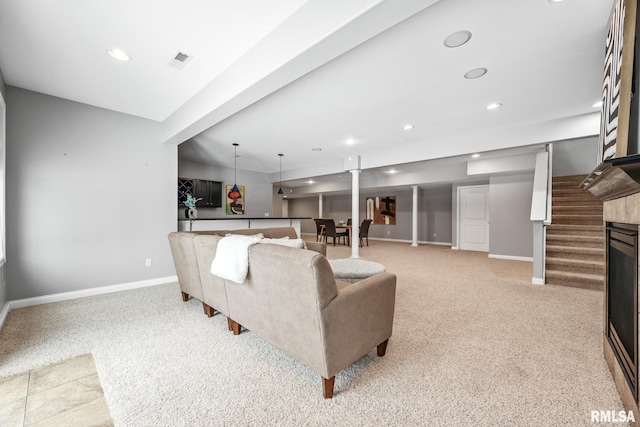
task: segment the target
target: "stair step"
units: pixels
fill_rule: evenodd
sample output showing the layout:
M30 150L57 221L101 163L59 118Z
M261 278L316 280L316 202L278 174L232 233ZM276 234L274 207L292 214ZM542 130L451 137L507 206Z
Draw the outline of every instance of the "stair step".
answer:
M553 205L552 214L569 215L595 215L602 219L603 209L602 205L593 205L589 204L579 205L571 204L573 205Z
M552 184L552 193L563 194L571 194L588 196L597 200L599 200L592 193L587 190L585 190L580 187L580 183L576 182L577 183L569 185L565 184L560 185Z
M553 184L573 183L575 182L580 183L586 179L587 175L567 175L565 176L554 176L552 180Z
M601 247L570 246L560 245L547 245L546 249L547 257L581 259L596 262L605 263L605 250Z
M552 222L560 224L585 225L597 225L602 224L603 220L602 214L598 215L572 215L558 214L552 213Z
M547 270L545 284L552 285L566 286L593 290L604 291L604 275L585 274L577 273L569 273L561 271Z
M552 199L553 207L554 209L559 206L585 206L602 207L603 203L598 200L594 200L590 198L583 197L561 196L553 196Z
M554 285L575 287L602 291L604 287L605 257L604 247L605 229L603 219L603 203L589 192L579 187L587 175L573 175L571 176L553 177L552 186L552 223L546 227L546 265L545 280L547 284Z
M584 247L591 248L597 248L602 249L604 246L604 239L600 239L591 237L579 236L547 236L547 244L558 246Z
M552 223L546 227L547 231L547 234L554 233L560 233L567 234L576 233L580 234L585 233L600 233L604 238L604 224L594 225L565 224L558 224Z
M593 203L602 205L602 202L589 193L582 191L577 192L570 190L562 190L554 189L552 192L552 200L556 202L561 202L578 201L582 202L584 201L588 201Z
M562 271L568 273L590 274L603 276L605 271L605 266L603 260L595 261L580 259L574 259L562 257L546 257L546 267L547 271Z

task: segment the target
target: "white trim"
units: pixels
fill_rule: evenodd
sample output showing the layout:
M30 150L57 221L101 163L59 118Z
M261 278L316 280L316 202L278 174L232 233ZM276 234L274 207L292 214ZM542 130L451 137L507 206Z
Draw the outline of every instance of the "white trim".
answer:
M413 243L412 240L402 239L391 239L387 238L369 237L370 240L383 241L393 242L408 243L410 244ZM451 243L443 242L420 241L419 242L418 240L418 244L442 245L443 246L451 246Z
M168 276L170 277L159 278L135 282L100 287L60 293L10 301L8 303L11 309L26 307L81 298L100 295L129 290L169 283L177 281L177 276Z
M526 257L516 256L504 255L488 254L488 258L503 259L509 260L524 261L533 262L533 257Z
M452 246L451 249L454 250L459 250L458 246Z
M537 285L545 285L545 282L544 278L539 278L533 277L532 280L532 284Z
M452 244L450 243L444 242L426 241L420 241L417 243L422 244L426 244L440 246L447 246L452 247Z

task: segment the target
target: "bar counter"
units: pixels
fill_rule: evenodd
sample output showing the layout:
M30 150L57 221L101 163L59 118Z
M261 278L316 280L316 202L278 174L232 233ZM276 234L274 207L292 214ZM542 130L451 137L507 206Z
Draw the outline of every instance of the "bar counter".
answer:
M300 221L306 219L313 219L310 217L244 217L232 216L228 217L200 219L178 219L178 231L195 231L218 230L229 230L259 228L285 227L292 226L300 237Z

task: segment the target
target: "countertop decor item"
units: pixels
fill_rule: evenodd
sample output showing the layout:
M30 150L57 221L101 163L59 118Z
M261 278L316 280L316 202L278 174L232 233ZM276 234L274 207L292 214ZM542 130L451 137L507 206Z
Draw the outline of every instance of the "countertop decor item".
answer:
M183 202L187 208L185 212L185 216L190 219L195 219L198 215L197 211L196 204L201 198L195 199L191 194L187 194L187 199Z

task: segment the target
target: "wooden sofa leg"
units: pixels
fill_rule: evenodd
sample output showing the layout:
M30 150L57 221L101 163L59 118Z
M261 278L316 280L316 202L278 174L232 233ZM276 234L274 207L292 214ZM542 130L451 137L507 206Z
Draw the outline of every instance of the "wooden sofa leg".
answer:
M227 318L228 328L229 331L232 331L233 330L232 325L233 321L231 320L233 319Z
M186 293L181 291L182 297L183 302L185 302L189 300L189 294Z
M335 376L332 377L328 379L324 378L322 378L323 382L323 394L325 399L332 398L333 396L334 384L335 380Z
M377 354L379 357L383 357L386 353L386 348L388 343L388 339L386 340L377 346Z
M234 335L238 335L242 332L241 331L242 326L238 323L233 320L229 319L228 320L230 321L229 326L230 326L230 330L232 330Z
M210 317L214 316L215 312L215 309L212 307L203 302L204 313L210 318Z

